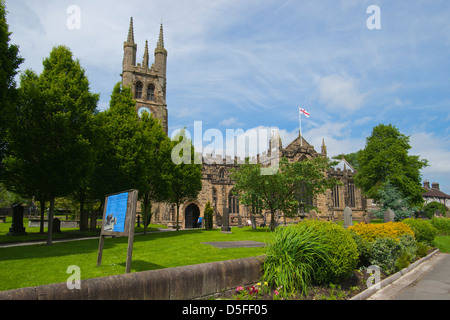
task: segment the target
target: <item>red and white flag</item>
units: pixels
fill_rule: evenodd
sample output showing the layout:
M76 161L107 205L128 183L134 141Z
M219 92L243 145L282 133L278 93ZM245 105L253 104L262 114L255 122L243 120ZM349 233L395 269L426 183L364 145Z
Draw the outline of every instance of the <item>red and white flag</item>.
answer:
M309 114L310 116L309 111L308 113L305 109L299 108L300 114L302 113L307 117L309 118Z

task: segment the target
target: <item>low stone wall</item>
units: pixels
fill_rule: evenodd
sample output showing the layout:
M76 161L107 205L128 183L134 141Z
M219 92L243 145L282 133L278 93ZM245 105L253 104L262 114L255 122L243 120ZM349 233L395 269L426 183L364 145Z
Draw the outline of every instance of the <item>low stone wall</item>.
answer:
M262 256L187 266L139 272L105 277L81 280L81 289L68 289L66 282L18 289L6 291L0 291L0 300L176 300L193 299L214 294L237 287L258 282L261 275Z
M63 228L79 228L79 221L77 220L61 220L60 219L61 223L60 227ZM29 219L28 226L29 227L40 227L40 219ZM48 226L48 220L44 220L44 228L47 228Z

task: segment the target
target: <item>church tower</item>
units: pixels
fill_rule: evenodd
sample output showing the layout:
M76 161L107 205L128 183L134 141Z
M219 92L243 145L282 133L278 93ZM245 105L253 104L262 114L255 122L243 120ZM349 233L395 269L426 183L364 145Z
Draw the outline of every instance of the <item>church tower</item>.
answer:
M142 63L136 63L137 44L134 41L134 34L133 19L131 17L127 39L124 43L124 51L122 71L122 86L131 88L133 96L136 101L136 111L140 116L143 112L147 112L156 118L160 120L162 126L165 133L168 134L168 116L166 100L166 78L167 56L167 50L164 48L163 27L161 23L159 37L154 53L155 59L153 64L149 66L149 57L148 40L145 44Z

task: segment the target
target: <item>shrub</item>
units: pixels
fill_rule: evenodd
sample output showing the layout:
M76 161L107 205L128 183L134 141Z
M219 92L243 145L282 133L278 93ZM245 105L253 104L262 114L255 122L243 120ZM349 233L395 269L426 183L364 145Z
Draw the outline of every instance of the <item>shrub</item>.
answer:
M417 242L416 245L417 245L417 249L416 254L421 258L426 256L430 247L420 242Z
M410 226L414 233L415 237L418 242L421 242L427 244L431 244L437 234L437 229L432 225L430 221L426 220L409 218L402 221L402 222Z
M359 235L364 239L370 242L376 241L377 239L382 238L388 237L396 239L400 239L401 235L408 234L414 236L414 232L409 226L402 222L387 222L389 223L375 224L357 223L354 225L349 227L348 230L354 232Z
M417 244L418 242L416 241L414 236L408 234L404 234L406 235L401 236L399 240L400 245L402 246L402 252L406 253L409 257L409 261L412 261L416 256L417 248Z
M357 246L358 254L359 256L358 267L370 266L370 259L371 243L355 232L351 231L349 231L350 236L351 235Z
M214 211L210 204L210 202L208 201L205 207L204 213L205 227L206 230L211 230L213 227L213 213Z
M390 274L395 272L397 270L396 263L398 259L402 253L402 248L399 242L392 238L387 237L377 238L373 244L371 250L371 264L376 265L382 269L386 274Z
M351 235L344 229L342 227L330 222L318 221L306 221L298 224L299 229L312 227L319 232L324 243L329 245L328 251L326 256L321 258L318 262L318 267L315 271L313 280L317 283L337 283L347 278L352 274L358 263L358 249L356 244Z
M390 274L409 266L410 262L415 258L417 250L416 242L414 236L408 234L404 234L398 239L387 237L378 238L372 245L369 256L370 256L370 263L379 266L386 274Z
M427 215L429 219L433 219L432 218L437 210L444 214L448 209L444 204L434 201L425 205L423 209L424 211Z
M431 220L431 224L435 227L440 235L450 235L450 220L449 218L439 217L433 217Z

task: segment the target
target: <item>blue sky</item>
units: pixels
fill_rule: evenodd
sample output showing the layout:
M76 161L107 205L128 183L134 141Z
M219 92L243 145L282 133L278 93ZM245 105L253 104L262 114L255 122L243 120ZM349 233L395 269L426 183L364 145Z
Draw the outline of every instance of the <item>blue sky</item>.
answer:
M194 121L202 121L203 132L213 127L225 133L226 129L279 128L284 147L298 135L298 106L309 110L311 117L302 119L303 136L319 151L323 137L330 155L353 152L362 148L373 127L381 123L392 123L403 133L411 137L412 153L429 160L430 166L422 171L423 178L440 184L443 191L450 194L450 63L450 2L443 0L415 1L399 0L393 1L281 0L148 0L144 1L90 0L6 0L12 42L19 45L21 54L26 60L21 69L30 68L40 73L43 60L57 43L67 45L85 68L93 91L101 94L99 110L107 109L112 88L120 79L123 49L123 43L126 39L130 16L134 19L135 40L138 46L138 62L142 59L144 43L148 39L151 50L156 46L161 18L164 26L165 46L168 51L167 100L169 115L169 132L182 127L193 130ZM366 21L372 15L366 11L371 4L380 7L381 29L368 30ZM66 22L70 15L66 11L71 4L80 7L80 29L67 29Z

